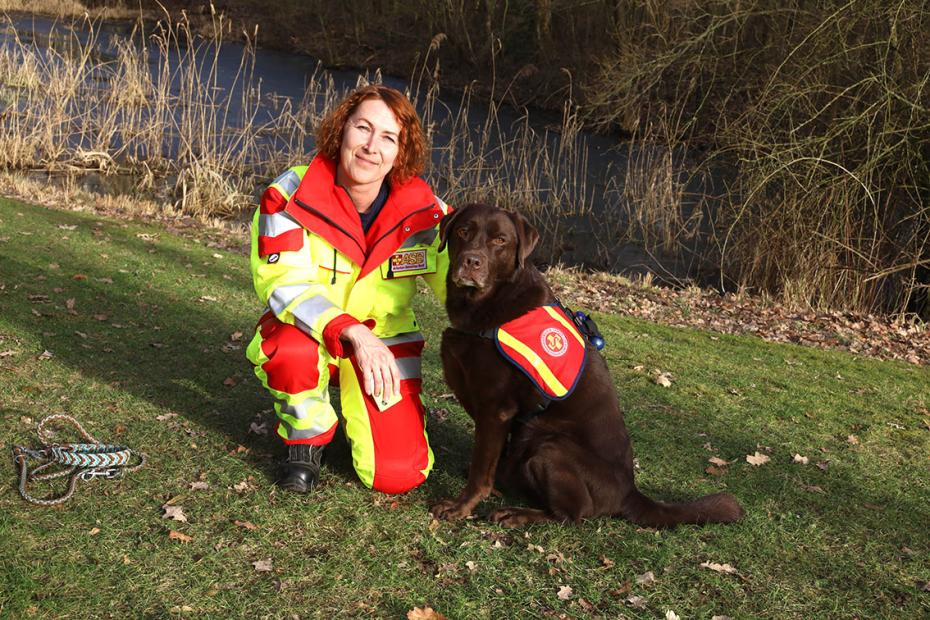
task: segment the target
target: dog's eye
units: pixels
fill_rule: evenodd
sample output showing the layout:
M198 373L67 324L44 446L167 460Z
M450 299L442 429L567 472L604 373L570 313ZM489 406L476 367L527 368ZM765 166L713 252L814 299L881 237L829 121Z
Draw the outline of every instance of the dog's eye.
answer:
M503 245L507 242L505 237L497 237L493 239L492 240L492 244L499 246Z
M468 233L468 229L465 227L461 227L456 230L456 235L460 238L464 239L466 238Z

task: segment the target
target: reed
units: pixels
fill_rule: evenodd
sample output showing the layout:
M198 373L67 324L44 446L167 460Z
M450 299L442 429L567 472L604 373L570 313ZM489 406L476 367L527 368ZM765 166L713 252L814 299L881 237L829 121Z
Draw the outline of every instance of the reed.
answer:
M930 9L920 0L831 2L708 0L520 4L482 2L467 11L462 3L353 3L351 8L307 0L285 0L271 19L279 28L316 14L318 25L330 34L318 40L330 62L353 62L348 51L368 49L416 24L425 40L399 36L402 51L426 48L413 71L412 90L436 155L428 178L452 204L483 199L525 211L546 234L540 257L557 262L583 243L593 247L592 267L615 268L618 246L629 243L711 275L721 288L758 292L802 307L930 313L930 108L926 105L930 55L922 37L930 22ZM93 169L134 174L145 189L169 179L174 207L206 217L235 217L253 204L256 190L287 166L308 160L314 123L343 95L322 70L312 77L300 102L263 93L253 77L255 32L248 36L235 93L217 90L216 51L233 30L230 20L213 10L191 22L186 14L137 28L160 71L149 73L131 41L125 40L107 58L62 34L43 52L21 40L0 50L0 81L5 112L0 128L0 168ZM629 133L627 165L592 183L582 127ZM564 112L551 131L535 131L526 111L514 121L498 101L524 101L535 89L535 99ZM447 110L438 95L450 82L461 86L459 103ZM492 100L486 112L476 112L475 99ZM478 73L484 79L464 85L460 77ZM245 10L255 2L243 0L230 4Z

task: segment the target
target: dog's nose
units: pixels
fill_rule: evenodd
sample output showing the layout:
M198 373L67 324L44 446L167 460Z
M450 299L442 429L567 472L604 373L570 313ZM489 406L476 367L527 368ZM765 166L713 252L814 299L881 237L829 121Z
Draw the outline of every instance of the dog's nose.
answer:
M465 255L463 259L464 266L469 269L474 269L476 270L482 268L482 260L480 256L474 255Z

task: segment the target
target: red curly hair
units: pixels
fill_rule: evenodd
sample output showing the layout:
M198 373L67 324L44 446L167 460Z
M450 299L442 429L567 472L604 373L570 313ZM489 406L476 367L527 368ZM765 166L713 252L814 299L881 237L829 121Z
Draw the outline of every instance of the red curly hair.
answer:
M380 99L390 108L396 117L401 128L397 158L388 176L391 183L399 185L424 171L426 158L426 142L424 132L418 115L409 99L401 92L393 88L382 85L368 85L357 89L346 96L340 104L322 120L316 132L316 142L319 153L334 161L338 162L343 132L346 122L362 102L369 99Z

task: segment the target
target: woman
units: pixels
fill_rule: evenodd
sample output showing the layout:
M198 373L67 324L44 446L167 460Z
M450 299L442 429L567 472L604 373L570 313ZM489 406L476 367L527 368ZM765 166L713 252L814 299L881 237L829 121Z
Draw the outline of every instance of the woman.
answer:
M351 92L323 121L317 131L318 155L306 166L293 167L276 179L264 193L252 227L251 271L258 296L268 307L246 352L259 378L274 398L278 421L277 432L289 449L277 484L287 490L306 494L317 482L322 451L334 435L338 419L329 401L328 385L339 380L341 408L357 474L366 485L386 493L403 493L424 481L433 465L419 393L421 389L420 357L424 342L411 306L419 274L443 300L448 257L438 252L438 224L448 208L417 175L424 169L426 146L420 121L410 101L396 89L373 84Z

